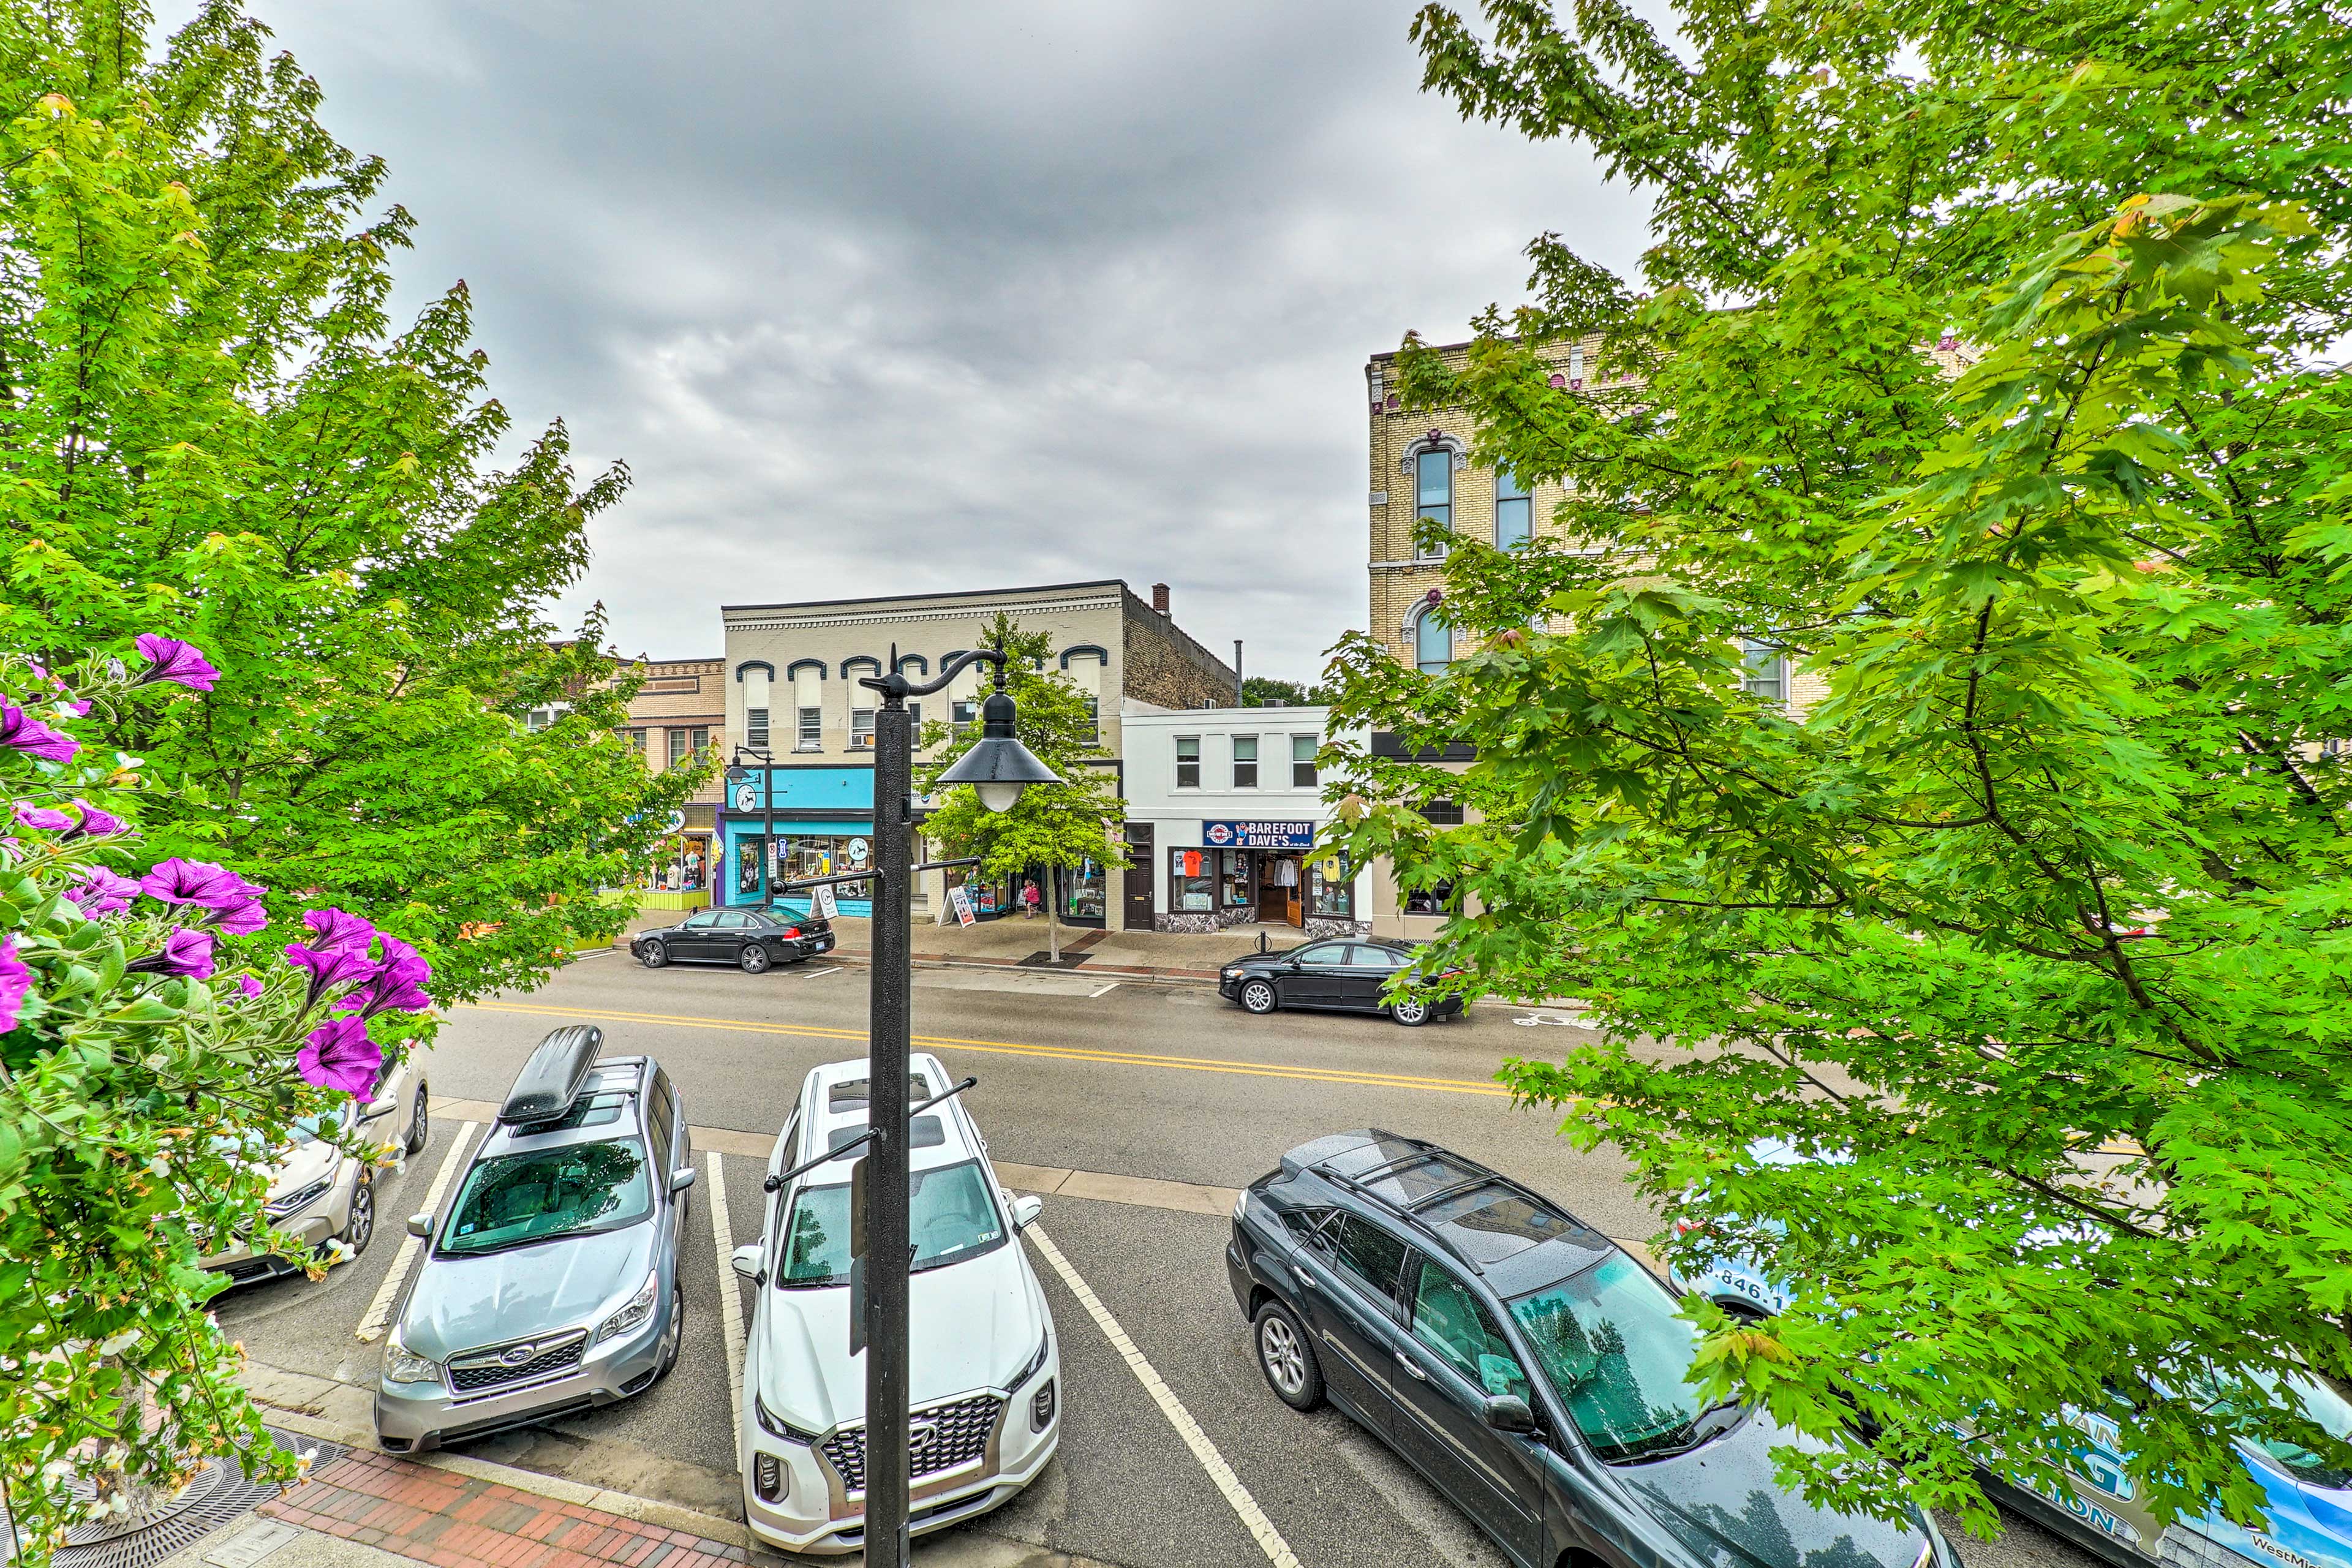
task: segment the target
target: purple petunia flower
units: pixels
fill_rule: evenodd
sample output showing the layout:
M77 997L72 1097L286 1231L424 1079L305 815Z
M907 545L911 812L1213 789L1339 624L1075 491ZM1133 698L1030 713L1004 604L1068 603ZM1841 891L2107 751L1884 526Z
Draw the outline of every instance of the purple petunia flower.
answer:
M430 964L409 945L387 934L382 936L383 959L375 975L341 998L340 1005L357 1009L362 1016L371 1018L385 1011L420 1012L431 1009L432 999L420 986L431 974Z
M17 1026L25 1000L32 987L32 972L16 955L13 938L0 938L0 1035L11 1032Z
M78 797L72 803L79 812L79 819L68 835L68 838L118 835L128 832L130 825L123 820Z
M126 973L153 973L168 976L206 979L215 972L215 937L211 931L197 928L178 928L170 932L162 953L147 955L126 965Z
M344 1016L329 1020L310 1032L297 1055L298 1069L306 1081L317 1086L338 1090L358 1098L373 1092L383 1068L383 1047L367 1037L363 1021L355 1016Z
M317 950L322 952L349 948L363 952L378 934L376 929L366 920L337 908L324 907L305 911L303 921L313 933Z
M265 929L269 922L267 911L258 900L248 900L221 911L209 921L210 925L222 934L232 935L250 934Z
M62 763L71 760L80 747L79 742L54 730L14 705L0 700L0 745L48 761Z
M236 980L236 987L247 1000L258 999L263 994L263 987L257 978L250 974L239 974Z
M233 910L261 890L218 865L173 858L159 863L142 879L142 888L147 894L167 903L188 904L216 910Z
M139 652L150 661L150 668L141 675L138 684L172 681L199 691L210 691L221 672L190 644L152 634L142 634L135 640Z
M80 905L87 915L101 916L119 912L129 908L131 901L141 890L140 883L101 867L91 867L85 869L81 880L68 890L67 897Z
M315 949L298 942L288 944L284 952L289 962L310 973L309 994L312 1002L333 987L371 980L376 973L377 963L362 951L352 948Z
M14 804L14 815L16 821L25 827L42 831L63 832L75 827L75 819L63 811L38 805L27 800L18 799Z

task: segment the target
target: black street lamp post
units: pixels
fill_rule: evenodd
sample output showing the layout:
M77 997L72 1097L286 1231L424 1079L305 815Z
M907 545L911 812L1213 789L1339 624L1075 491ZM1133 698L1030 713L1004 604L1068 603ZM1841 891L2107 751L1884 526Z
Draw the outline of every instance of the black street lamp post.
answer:
M983 660L995 666L994 689L983 706L983 736L939 782L974 784L983 805L992 811L1009 810L1026 784L1061 782L1014 737L1015 704L1005 689L1005 656L1000 648L971 651L943 665L935 681L915 686L900 672L894 645L888 674L860 678L859 685L882 694L876 721L875 809L877 858L872 919L868 1083L869 1139L865 1162L866 1225L865 1291L866 1388L865 1561L874 1568L907 1568L909 1552L909 1362L910 1183L908 1143L911 981L910 931L912 855L912 720L906 700L943 690L965 668Z
M734 747L726 778L730 785L742 783L749 773L740 763L745 755L757 759L761 768L761 788L763 805L763 841L761 863L761 881L763 907L773 910L775 890L770 867L778 864L773 831L772 761L771 752L738 743ZM713 907L718 906L718 877L713 878Z

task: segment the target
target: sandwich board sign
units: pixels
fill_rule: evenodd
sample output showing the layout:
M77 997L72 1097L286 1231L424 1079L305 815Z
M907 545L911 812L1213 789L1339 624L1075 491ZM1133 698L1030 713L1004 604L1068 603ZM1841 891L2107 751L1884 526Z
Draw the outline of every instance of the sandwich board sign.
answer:
M960 885L949 889L949 899L960 926L969 927L974 923L976 917L967 888Z
M812 904L814 912L829 921L836 917L836 909L834 887L830 884L820 884L812 889Z

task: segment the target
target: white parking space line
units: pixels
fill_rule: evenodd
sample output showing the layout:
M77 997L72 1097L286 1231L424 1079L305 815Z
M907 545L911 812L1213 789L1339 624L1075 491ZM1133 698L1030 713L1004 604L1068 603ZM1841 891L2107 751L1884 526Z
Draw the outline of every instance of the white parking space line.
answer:
M812 972L803 973L798 977L803 980L811 980L829 974L842 972L843 966L837 965L822 970Z
M745 1339L740 1289L730 1259L734 1246L723 1173L723 1155L715 1150L707 1152L709 1192L709 1199L719 1273L721 1321L728 1370L727 1384L733 1423L732 1431L738 1471L742 1470L741 1411Z
M1095 999L1106 994L1118 988L1119 983L1115 981L1089 994L1088 999Z
M404 1240L394 1263L354 1334L362 1342L373 1342L383 1336L394 1304L423 1244L422 1239L405 1233L404 1220ZM444 1194L457 1170L461 1166L478 1124L469 1121L461 1123L451 1147L426 1193L422 1212L436 1214Z
M1298 1559L1211 1440L1092 1290L1042 1230L1034 1225L1024 1233L1075 1295L1140 1383L1276 1568L1299 1568Z

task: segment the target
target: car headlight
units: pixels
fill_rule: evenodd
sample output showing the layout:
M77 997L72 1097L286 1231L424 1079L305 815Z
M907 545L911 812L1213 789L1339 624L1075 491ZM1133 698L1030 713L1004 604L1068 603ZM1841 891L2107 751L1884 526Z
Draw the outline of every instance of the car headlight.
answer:
M387 1342L383 1372L386 1382L407 1384L442 1382L442 1369L438 1363L408 1352L396 1332Z
M1233 980L1240 978L1244 972L1238 968L1231 968L1221 971L1221 978L1224 980Z
M283 1219L325 1196L333 1184L334 1176L332 1173L266 1205L266 1212L272 1220Z
M772 1436L805 1445L814 1445L820 1435L800 1429L770 1410L755 1393L753 1401L755 1418L761 1428Z
M644 1283L631 1298L599 1324L593 1341L598 1343L637 1328L650 1317L657 1299L659 1275L655 1271L649 1273Z
M1034 1353L1023 1367L1006 1384L1009 1391L1016 1392L1021 1388L1044 1367L1047 1358L1050 1345L1050 1328L1042 1338Z

